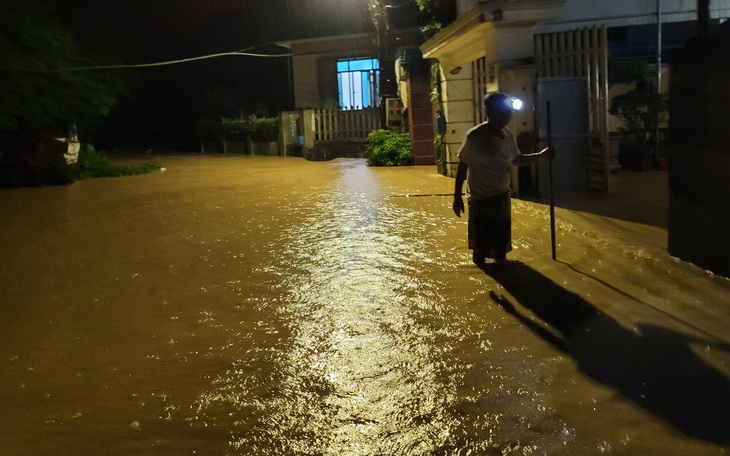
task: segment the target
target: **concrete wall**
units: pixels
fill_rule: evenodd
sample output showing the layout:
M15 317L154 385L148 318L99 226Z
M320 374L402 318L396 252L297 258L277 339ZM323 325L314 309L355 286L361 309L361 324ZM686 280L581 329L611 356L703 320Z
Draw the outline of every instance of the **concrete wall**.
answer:
M656 20L657 0L519 0L515 1L481 0L457 0L457 12L461 15L478 4L486 17L491 18L495 10L501 10L504 20L522 20L536 19L542 22L535 32L540 33L563 31L580 27L604 24L609 27L632 25L655 24ZM663 22L676 22L693 21L697 19L697 0L661 0L662 18ZM713 20L730 16L730 0L711 0L710 5L710 15ZM561 18L557 21L551 19Z
M730 193L730 128L728 128L727 109L730 104L730 68L727 64L730 59L730 24L726 24L721 37L698 39L692 41L672 58L672 76L670 89L669 166L670 197L669 201L668 244L669 253L699 266L730 277Z
M458 163L458 151L467 131L475 125L475 118L474 114L475 102L473 95L473 74L471 64L463 64L458 72L454 71L457 65L441 67L443 109L448 123L445 137L446 157L446 171L448 176L455 176Z
M532 31L531 27L519 26L513 27L498 27L493 41L494 45L495 53L494 57L495 61L506 61L516 59L520 59L534 56L534 47Z
M547 22L539 26L536 33L544 33L568 30L578 27L598 25L604 24L609 27L651 24L656 24L657 0L566 0L563 6L552 11L560 20L553 23ZM662 18L663 23L674 22L695 21L697 17L697 0L661 0ZM730 0L711 0L710 5L710 14L712 18L721 18L730 16Z
M295 105L297 109L319 106L322 102L319 94L318 61L319 55L307 55L305 56L296 56L292 58L292 64L293 80L295 99Z

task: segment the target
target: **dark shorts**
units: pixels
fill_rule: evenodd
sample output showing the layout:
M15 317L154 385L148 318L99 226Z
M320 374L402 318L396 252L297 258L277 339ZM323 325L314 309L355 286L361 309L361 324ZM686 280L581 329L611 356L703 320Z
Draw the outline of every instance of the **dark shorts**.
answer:
M469 201L468 228L468 247L474 251L473 256L480 259L487 258L504 259L507 252L512 251L511 234L511 198L509 192L504 192L484 199Z

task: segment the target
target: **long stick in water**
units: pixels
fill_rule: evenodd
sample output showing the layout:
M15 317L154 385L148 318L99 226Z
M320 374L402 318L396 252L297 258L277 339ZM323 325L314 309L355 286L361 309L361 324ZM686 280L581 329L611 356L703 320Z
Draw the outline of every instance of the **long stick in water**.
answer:
M548 162L549 172L549 195L551 234L552 256L553 261L557 261L556 248L555 211L554 207L553 184L553 161L551 158ZM547 101L547 126L548 146L552 146L551 108L551 102Z

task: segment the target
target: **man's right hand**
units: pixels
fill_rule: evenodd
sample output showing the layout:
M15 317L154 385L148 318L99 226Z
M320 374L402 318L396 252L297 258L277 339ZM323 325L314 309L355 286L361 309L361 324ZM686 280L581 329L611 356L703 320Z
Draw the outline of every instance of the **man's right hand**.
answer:
M465 212L465 209L464 202L461 196L455 196L454 199L453 203L452 208L454 212L457 217L461 217L461 214Z

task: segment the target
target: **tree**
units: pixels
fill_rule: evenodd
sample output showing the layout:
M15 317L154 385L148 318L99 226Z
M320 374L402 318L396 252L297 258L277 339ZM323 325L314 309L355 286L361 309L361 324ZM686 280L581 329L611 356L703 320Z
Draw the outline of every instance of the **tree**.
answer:
M621 156L627 165L639 168L641 160L645 158L656 158L657 151L653 149L657 142L660 125L664 124L668 118L668 97L666 93L657 93L656 88L649 82L656 72L644 59L612 59L609 66L609 84L626 84L632 87L629 91L613 98L609 112L623 121L623 126L618 130L623 134Z
M79 69L99 65L98 61L83 54L71 32L58 24L53 15L53 11L39 0L4 0L0 5L0 97L0 130L14 130L21 119L38 128L59 128L73 122L84 124L97 120L107 115L125 84L119 74L108 71Z
M83 70L100 63L82 53L71 32L58 24L49 8L38 0L4 0L0 6L0 109L0 187L34 186L70 183L74 177L63 156L67 145L52 139L57 135L66 135L73 123L84 128L106 116L116 101L123 84L116 72Z
M452 0L414 0L417 6L422 15L422 30L432 30L437 31L455 20L456 16L456 3Z

